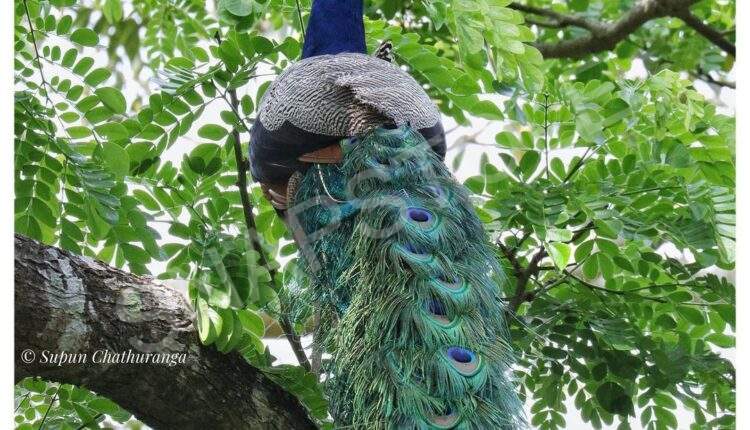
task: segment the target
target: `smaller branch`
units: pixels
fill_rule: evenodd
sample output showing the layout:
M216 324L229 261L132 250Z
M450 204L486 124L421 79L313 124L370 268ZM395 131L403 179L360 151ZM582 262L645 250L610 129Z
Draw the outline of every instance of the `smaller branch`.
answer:
M706 288L706 286L698 284L671 283L667 283L665 284L657 284L649 285L641 287L634 288L624 291L629 293L656 288L667 287L682 287L686 288L690 287L695 288Z
M248 160L243 157L240 138L240 133L237 127L232 129L233 145L238 172L238 178L237 185L239 189L241 202L247 231L254 249L258 252L260 265L269 269L271 280L276 278L276 270L270 267L260 240L252 211L253 207L249 197L247 179L249 164ZM307 371L311 371L311 366L305 353L300 340L287 316L282 314L279 318L279 323L300 365ZM235 90L228 91L230 98L230 104L235 112L239 104Z
M304 23L302 13L300 2L299 0L295 0L298 14L298 16L300 23L302 35L302 43L304 44L305 38L306 40L306 32Z
M607 26L601 23L576 14L564 14L556 12L550 9L546 9L512 2L508 7L517 11L545 17L551 20L543 23L526 19L527 22L547 27L557 28L561 28L569 26L574 26L586 29L594 33L606 31Z
M43 430L45 422L50 411L53 405L57 400L58 394L58 392L55 392L54 396L52 398L48 407L45 412L40 425L39 426L39 430Z
M522 302L527 301L531 301L540 293L550 289L546 286L531 292L526 292L526 287L530 279L537 277L540 271L545 269L539 266L544 257L548 255L543 245L539 247L539 251L532 257L527 267L524 269L518 260L516 254L518 247L511 250L498 241L497 244L502 253L512 265L516 279L516 288L513 295L510 300L509 308L514 314ZM574 242L589 231L594 228L593 221L588 223L575 232L568 243ZM526 232L522 240L526 240L531 234ZM562 282L565 278L565 276L558 281Z
M515 253L531 235L531 231L526 231L521 238L514 247L512 251L513 252Z
M545 21L537 20L533 18L526 18L525 21L526 24L533 25L540 27L549 28L564 28L565 26L560 23L556 21Z
M713 84L721 87L725 87L733 89L736 89L736 83L719 79L715 79L709 72L706 72L699 66L695 74L695 77L704 81L710 84Z
M707 25L700 19L690 12L690 11L686 9L674 15L685 22L685 24L692 28L708 40L731 56L736 58L736 46L727 40L721 32Z
M521 275L523 271L523 269L515 255L515 250L510 250L498 240L496 243L498 247L506 258L510 262L512 267L513 267L514 273L517 277Z
M636 297L640 299L649 300L661 303L667 303L670 301L663 297L651 297L633 293L634 290L624 290L626 291L613 290L592 284L570 274L570 278L575 280L582 285L590 289L594 290L622 296L627 296ZM678 304L685 305L707 307L713 305L710 303L682 302Z
M53 106L55 105L50 98L49 93L49 85L45 78L41 61L41 57L39 53L35 35L34 34L36 30L34 28L31 19L29 10L27 4L26 0L23 0L24 9L26 18L28 22L31 39L35 54L35 58L38 68L40 75L41 80L44 88L45 96L46 100Z
M552 279L546 282L542 286L538 281L534 280L537 285L539 285L539 289L530 293L532 297L536 297L541 294L545 293L553 288L564 283L571 275L574 272L586 261L588 257L586 257L577 263L571 264L567 266L573 266L571 269L564 271L562 275L558 278Z
M662 303L667 303L666 299L658 297L653 297L643 296L638 294L634 294L628 291L623 291L613 290L603 287L592 284L579 278L575 276L571 273L567 271L563 272L568 274L569 278L575 280L580 284L592 290L605 292L607 293L624 296L628 295L637 297L643 299L650 300Z
M568 182L572 177L583 165L592 147L590 145L586 150L583 155L562 181L563 184Z
M27 392L19 402L15 409L14 408L14 413L16 413L26 399L30 396L31 392Z
M548 181L550 177L549 168L549 127L550 125L548 120L549 102L549 94L545 93L544 96L545 101L544 104L544 131L545 153L545 176Z
M253 205L249 198L247 178L249 169L249 161L243 157L239 130L236 125L232 130L233 145L238 177L237 185L239 192L247 231L254 249L259 255L259 262L261 266L268 268L272 280L276 278L276 270L269 265L258 234L253 212ZM299 336L295 332L292 324L288 317L282 313L279 317L279 323L300 365L307 371L311 371L311 366L302 346ZM223 98L231 108L237 118L241 121L241 117L238 113L239 102L235 88L224 92ZM216 42L221 43L220 33L216 32ZM225 97L228 92L229 100Z
M547 255L546 249L542 246L540 246L538 251L531 259L526 269L521 272L520 276L517 276L516 287L513 297L511 299L509 306L510 311L515 314L523 301L532 300L534 296L526 295L526 287L530 278L537 275L539 270L539 264L543 258Z
M736 84L733 82L714 78L709 72L704 71L702 67L698 66L696 70L688 73L691 78L697 80L701 80L707 83L727 88L736 89ZM659 67L665 64L672 65L675 63L669 59L658 57L660 58L651 58L645 55L639 55L640 58L647 64L652 61L658 67ZM647 53L648 48L631 40L627 40L638 47L643 51Z

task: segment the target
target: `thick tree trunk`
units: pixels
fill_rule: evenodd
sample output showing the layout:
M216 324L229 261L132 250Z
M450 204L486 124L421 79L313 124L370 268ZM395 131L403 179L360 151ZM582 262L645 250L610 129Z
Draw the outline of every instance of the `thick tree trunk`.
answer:
M271 381L236 353L224 355L209 347L202 346L192 325L193 315L187 302L178 292L95 261L15 235L15 377L17 381L28 376L39 376L48 380L79 385L112 399L151 427L158 429L226 428L237 429L314 429L314 425L297 399ZM112 354L127 353L185 354L185 363L168 364L103 364L104 350ZM58 365L48 363L51 354L62 352L86 357L86 363Z

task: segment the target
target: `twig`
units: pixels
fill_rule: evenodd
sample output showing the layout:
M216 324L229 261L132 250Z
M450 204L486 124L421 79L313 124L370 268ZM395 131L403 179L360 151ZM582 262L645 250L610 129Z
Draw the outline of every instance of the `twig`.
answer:
M663 297L654 297L646 296L634 293L635 290L613 290L592 284L581 279L573 275L569 272L565 271L571 279L573 279L582 285L592 290L618 295L636 297L640 299L648 300L663 303L668 303L669 301ZM680 305L687 305L705 307L713 305L709 303L683 302Z
M235 125L232 131L233 147L237 169L238 181L237 181L247 232L254 249L259 255L259 264L268 269L272 280L276 278L276 269L270 266L259 238L253 212L253 207L247 190L248 186L247 178L249 167L249 161L242 156L242 149L239 129ZM288 317L282 313L279 318L279 323L299 363L305 370L310 371L311 367L310 363ZM236 90L232 89L226 92L223 98L230 106L237 117L242 118L237 114L239 105ZM222 43L218 31L216 35L217 42ZM227 92L230 99L226 100Z
M718 47L733 57L736 57L736 46L727 40L722 33L704 23L687 9L682 12L675 15L686 23L690 27Z
M302 15L301 8L299 0L295 0L299 19L301 28L302 36L302 41L303 45L306 37L306 32Z
M34 36L35 31L30 17L30 13L27 5L27 1L23 0L23 3L26 17L28 22L31 39L35 54L35 60L36 60L42 83L44 88L45 96L46 99L53 107L54 105L49 95L49 85L45 78L41 61L41 57L39 53L35 35Z
M733 89L736 89L736 84L733 82L717 79L711 76L710 72L706 72L699 66L695 74L695 77L704 81L710 84L712 84Z
M521 272L521 276L517 277L516 284L516 288L513 296L511 299L509 306L510 311L514 314L523 302L529 299L526 294L526 286L530 277L538 272L538 266L541 261L547 254L544 245L540 246L538 251L531 259L526 269Z
M528 19L525 20L530 23L546 27L559 28L570 26L576 26L590 31L594 33L606 31L607 25L587 18L580 15L572 14L568 15L556 12L552 10L521 4L514 2L507 7L522 12L545 17L550 19L550 21L540 22Z
M546 178L548 181L550 176L549 171L549 136L548 129L549 131L548 113L550 105L548 101L549 97L549 94L545 93L544 96L545 101L544 106L544 131L545 153L545 172Z
M26 399L30 396L31 392L27 392L23 397L19 403L14 410L14 413L18 411L18 410Z
M546 291L543 287L535 291L527 292L526 287L530 279L537 276L542 268L538 264L548 255L543 245L539 247L539 251L534 255L525 270L520 264L515 253L516 248L510 250L499 242L497 244L503 254L509 261L513 267L516 278L516 288L514 293L510 300L509 309L512 313L516 312L521 303L532 300L540 293ZM589 222L574 233L570 240L565 243L573 243L586 233L595 227L593 222Z
M58 392L56 391L52 398L48 407L43 417L39 426L39 430L42 430L49 412L55 401L56 401L58 396Z
M595 152L605 144L597 145L588 146L582 157L578 161L575 166L572 167L570 171L563 180L562 183L567 183L578 170L584 165L590 150L593 148L597 148L593 151ZM593 153L590 155L593 156Z

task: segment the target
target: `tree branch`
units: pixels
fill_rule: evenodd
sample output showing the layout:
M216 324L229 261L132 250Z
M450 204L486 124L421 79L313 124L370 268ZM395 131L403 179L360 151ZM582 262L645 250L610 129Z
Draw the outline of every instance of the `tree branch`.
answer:
M732 82L714 78L709 72L704 72L700 66L695 74L695 78L705 81L706 83L715 85L721 87L726 87L732 89L736 89L736 85L735 82Z
M538 251L531 259L526 269L521 272L520 276L517 276L516 283L516 288L513 296L510 301L509 308L512 313L515 313L523 302L529 299L526 293L526 286L531 276L538 273L538 268L540 261L548 254L543 246L540 246Z
M556 12L552 10L521 4L513 2L508 7L517 11L545 17L551 20L540 25L556 28L561 28L570 26L574 26L586 29L594 33L599 32L606 31L607 27L606 24L575 14L564 14ZM538 22L533 22L527 19L527 22L539 25Z
M727 40L722 33L703 23L703 21L686 9L679 14L675 15L686 23L685 24L692 28L715 45L720 48L733 57L736 57L736 46Z
M15 381L31 376L38 376L48 380L82 386L113 400L151 427L158 429L244 428L281 429L315 429L314 424L296 398L274 383L237 353L221 354L213 348L201 345L192 323L194 316L184 297L176 291L87 258L15 235ZM101 358L105 351L112 354L157 354L178 357L183 354L184 362L177 361L174 365L149 363L100 363L94 354ZM44 359L45 354L62 352L86 357L86 363L58 365Z
M689 9L698 0L641 0L616 22L608 23L595 20L576 14L564 14L552 10L521 4L517 2L511 3L508 7L527 14L545 17L550 21L539 21L532 18L526 21L545 27L560 28L571 26L579 27L588 30L589 34L569 40L565 40L554 43L539 43L535 44L545 58L580 58L599 52L614 49L616 45L638 29L645 23L654 19L670 16L680 18L689 26L720 48L734 57L736 53L735 45L725 39L722 33L708 26L692 14Z
M526 289L528 282L532 277L536 277L543 268L539 266L543 258L547 256L547 252L544 246L540 246L538 252L533 256L525 269L521 265L515 253L515 249L511 251L498 240L497 245L503 254L510 262L514 270L514 275L516 278L516 287L514 292L509 301L509 310L514 314L524 301L531 301L540 293L546 291L545 287L528 293ZM594 228L593 221L588 223L575 232L567 243L573 243L589 231ZM524 234L524 239L530 235Z

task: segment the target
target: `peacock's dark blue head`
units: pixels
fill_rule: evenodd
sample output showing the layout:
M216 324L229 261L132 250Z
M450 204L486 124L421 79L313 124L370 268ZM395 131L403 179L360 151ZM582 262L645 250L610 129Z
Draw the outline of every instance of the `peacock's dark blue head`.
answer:
M366 53L366 49L363 18L363 0L314 0L310 16L306 30L302 58L328 54L337 54L345 52Z

